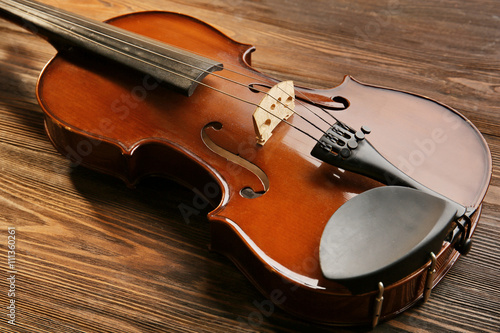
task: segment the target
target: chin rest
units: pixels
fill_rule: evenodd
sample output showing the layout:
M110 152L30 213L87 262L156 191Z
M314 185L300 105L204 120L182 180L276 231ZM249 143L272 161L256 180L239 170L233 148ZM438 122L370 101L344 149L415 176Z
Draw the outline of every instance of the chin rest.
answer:
M328 222L321 237L320 250L320 264L324 276L345 285L354 294L360 294L378 289L379 281L387 286L407 276L427 263L431 257L431 253L438 254L454 221L463 214L461 208L452 202L415 189L396 186L386 186L373 189L360 194L348 201L335 212Z

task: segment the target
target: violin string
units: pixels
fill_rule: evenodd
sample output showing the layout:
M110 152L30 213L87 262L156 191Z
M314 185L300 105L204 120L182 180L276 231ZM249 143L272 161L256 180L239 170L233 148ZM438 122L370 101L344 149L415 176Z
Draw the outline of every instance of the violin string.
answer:
M61 12L68 17L92 24L99 24L102 22L92 21L80 16L76 16L69 12L60 11L58 15L53 14L52 11L58 12L56 8L32 1L31 6L39 7L37 10L44 9L44 14L51 16L55 18L80 27L87 30L129 45L140 48L144 51L157 55L164 58L201 71L205 73L244 87L251 89L269 96L277 102L281 104L288 109L324 134L325 132L310 120L306 118L273 96L266 92L243 83L205 70L179 60L131 43L123 39L119 39L115 37L97 30L76 23L61 17ZM171 74L176 75L193 82L212 89L242 102L250 104L260 108L269 114L277 118L281 121L305 134L314 140L319 141L315 137L303 130L295 126L286 120L281 118L270 111L264 109L257 104L243 99L232 94L228 93L204 83L167 69L131 55L97 42L93 40L83 37L89 41L99 44L104 47L136 60L165 71ZM321 120L330 126L331 124L299 100L299 102L302 106ZM103 25L107 28L113 27L112 32L117 32L125 37L130 37L115 27L110 25ZM229 69L223 67L225 69L239 75L255 79L250 75ZM76 35L74 32L59 25L59 28L71 34ZM321 109L331 116L334 120L338 121L335 117L321 107ZM29 14L42 19L44 18L30 12ZM290 97L293 97L279 87L278 88ZM45 20L49 24L55 25L55 23ZM156 43L150 43L156 45L161 47L163 45ZM22 5L27 6L25 1ZM309 98L303 94L305 98ZM221 67L218 65L215 67Z
M340 121L333 115L324 108L318 105L311 100L306 94L299 90L295 89L299 94L311 104L314 105L321 110L326 114L332 118L336 123ZM334 124L332 124L318 114L314 110L310 109L308 105L299 100L296 101L307 110L325 123L331 127ZM256 80L261 80L261 78L257 78L249 74L227 68L227 64L223 66L225 67L215 66L238 75ZM278 85L278 89L279 89L289 97L293 97L285 91L280 87ZM249 87L249 88L265 94L267 93L258 89ZM228 66L237 67L233 63ZM260 81L259 83L264 85L267 83ZM217 75L214 73L209 73L212 75ZM202 55L192 52L197 55ZM249 85L244 85L247 86Z
M203 69L185 62L179 60L151 50L129 42L123 39L118 39L110 35L105 35L100 31L81 25L75 24L82 28L100 34L131 46L137 47L144 51L151 53L164 58L168 60L176 62L182 65L196 69L202 72L241 86L251 89L268 96L305 121L320 131L324 134L326 133L310 120L298 113L269 93L256 88L250 88L249 85L237 81ZM311 113L330 127L333 125L311 109L304 103L298 99L298 103L302 105L305 109ZM95 22L80 16L76 16L69 12L64 12L64 15L89 23L95 24L96 23L102 27L98 21ZM238 75L258 80L261 80L247 74L236 71L223 66L215 65L220 69L225 69L230 72L234 73ZM125 37L129 37L125 33L110 25L105 25L105 27ZM165 69L161 67L154 66L172 74L180 76L179 74ZM321 110L332 117L334 121L338 121L336 118L324 109L320 107ZM150 44L161 47L163 45L152 40ZM55 18L74 24L76 23L67 20L59 16ZM142 60L121 52L122 55L127 56L139 61ZM52 8L43 4L37 6L46 9L52 9ZM282 89L277 87L289 97L293 97ZM202 57L204 56L195 52L187 51ZM311 100L302 93L303 96L313 104ZM141 61L150 65L155 65L145 61ZM44 12L47 14L52 15L50 13ZM264 110L268 113L271 111ZM198 81L191 80L195 82L200 82ZM280 120L284 120L278 117ZM115 48L114 50L118 52Z

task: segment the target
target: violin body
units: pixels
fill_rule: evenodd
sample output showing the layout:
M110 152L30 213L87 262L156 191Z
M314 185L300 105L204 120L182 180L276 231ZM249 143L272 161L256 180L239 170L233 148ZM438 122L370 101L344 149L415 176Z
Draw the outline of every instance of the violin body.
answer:
M281 123L264 146L257 145L251 118L256 107L200 85L192 96L187 97L173 91L152 77L105 59L71 49L59 53L44 69L37 87L37 96L46 116L46 130L54 146L74 163L119 177L132 186L144 176L157 175L174 179L194 190L196 196L192 204L178 207L186 221L209 203L215 208L209 215L212 249L229 257L260 291L276 304L289 312L309 320L332 324L351 325L372 323L377 290L356 295L340 283L325 278L321 272L318 256L319 240L329 218L346 202L357 194L382 186L379 182L321 162L311 156L312 145L306 145L303 134ZM367 124L371 129L369 139L385 158L423 184L475 211L471 218L473 231L477 223L491 172L491 158L485 141L473 125L453 109L428 99L403 92L366 85L347 76L342 84L330 90L296 88L297 96L307 95L307 100L296 106L296 113L323 109L356 129ZM277 81L251 68L252 46L238 43L203 22L180 14L161 12L144 12L115 18L108 23L224 63L224 69L216 76L208 76L203 83L258 104L263 96L247 87L250 85L273 86ZM427 265L385 288L381 320L396 315L422 298L428 269ZM432 285L439 282L460 255L446 241L437 257L437 276ZM333 98L340 96L349 102L344 110L336 110L330 105ZM294 115L289 120L291 124L309 130L310 125ZM260 196L248 197L243 190L249 188ZM223 77L243 83L237 86Z

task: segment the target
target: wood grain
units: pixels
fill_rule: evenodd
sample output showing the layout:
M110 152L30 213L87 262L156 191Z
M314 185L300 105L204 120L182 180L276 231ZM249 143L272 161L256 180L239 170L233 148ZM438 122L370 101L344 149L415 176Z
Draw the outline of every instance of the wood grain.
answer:
M0 303L2 310L7 304L7 227L16 227L17 268L16 283L16 327L8 325L5 309L0 311L0 329L7 332L288 332L312 331L357 332L367 330L330 328L302 321L276 309L258 308L267 302L226 258L208 251L209 233L204 210L185 221L179 209L180 204L193 205L194 193L167 180L146 179L135 189L128 189L118 180L81 168L72 168L67 160L57 154L45 136L42 116L35 97L35 86L39 72L54 53L53 48L41 39L5 21L0 21L0 249ZM434 291L429 302L415 307L376 328L376 332L498 332L500 327L500 117L500 8L495 1L461 1L419 2L390 0L376 3L369 1L319 1L311 2L276 0L260 1L231 0L162 1L158 0L68 1L42 0L47 3L100 20L139 10L166 10L189 14L214 25L236 40L258 46L252 62L255 67L280 79L292 79L299 85L328 88L337 85L346 73L364 82L423 94L458 109L478 127L490 146L494 165L492 179L471 254L461 258Z

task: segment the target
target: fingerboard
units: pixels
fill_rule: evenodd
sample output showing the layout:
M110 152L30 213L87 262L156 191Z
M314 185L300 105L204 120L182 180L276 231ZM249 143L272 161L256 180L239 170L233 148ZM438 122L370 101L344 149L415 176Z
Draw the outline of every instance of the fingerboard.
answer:
M33 32L46 38L59 50L74 47L95 53L149 75L166 84L186 96L191 96L199 82L208 74L223 68L223 64L138 34L101 22L34 1L20 0L0 0L0 15Z

